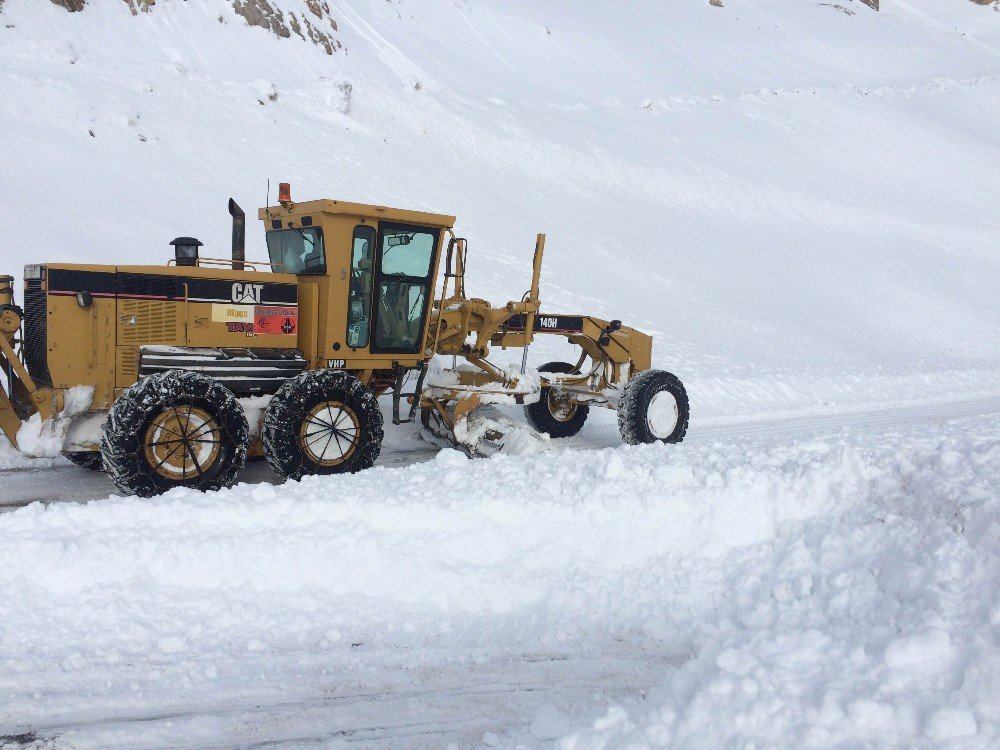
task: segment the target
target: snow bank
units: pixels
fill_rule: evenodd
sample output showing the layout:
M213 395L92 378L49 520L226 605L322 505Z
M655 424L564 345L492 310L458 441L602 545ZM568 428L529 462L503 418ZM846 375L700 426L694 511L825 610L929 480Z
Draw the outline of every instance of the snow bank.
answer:
M614 706L585 729L565 736L557 745L562 750L620 747L639 748L768 747L995 748L1000 740L1000 650L997 645L1000 604L995 586L1000 569L997 535L1000 530L1000 441L995 434L988 439L951 438L917 447L901 447L865 471L864 486L844 514L819 515L786 528L768 545L729 552L712 614L694 625L690 657L631 711ZM669 615L663 632L676 632L692 623L686 613Z
M406 652L417 663L442 648L456 660L505 649L543 649L589 642L598 633L646 641L678 663L646 697L589 719L577 715L569 725L588 728L562 738L562 748L760 746L826 747L879 737L883 747L910 747L942 738L970 735L973 748L1000 739L999 654L996 648L999 505L1000 435L994 426L973 439L957 428L947 435L884 435L866 444L845 440L770 447L720 445L638 446L583 453L571 451L473 461L449 449L427 464L204 494L176 490L154 501L116 498L80 505L33 505L6 515L0 530L0 662L8 666L0 677L0 727L79 708L89 697L45 690L51 670L88 673L113 657L116 663L224 665L235 654L321 649L333 664L352 662L352 644ZM500 743L528 738L566 732L569 719L549 710Z

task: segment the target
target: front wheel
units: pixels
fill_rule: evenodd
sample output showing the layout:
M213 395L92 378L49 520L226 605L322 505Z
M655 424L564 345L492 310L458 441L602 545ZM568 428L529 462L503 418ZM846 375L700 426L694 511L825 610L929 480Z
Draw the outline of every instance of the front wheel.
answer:
M305 372L285 382L269 403L262 422L262 437L265 455L271 468L281 477L296 479L309 474L330 474L360 471L371 467L379 454L383 437L383 422L376 396L349 372L333 370L315 370Z
M687 394L680 380L673 373L657 370L648 370L640 373L627 383L618 411L618 424L623 441L629 445L658 442L669 443L680 443L686 434L689 417L689 406Z
M100 458L112 481L120 491L144 497L155 496L175 487L188 487L204 491L232 486L245 461L248 439L248 425L242 409L232 392L211 378L194 372L175 370L147 376L126 390L112 405L103 429Z

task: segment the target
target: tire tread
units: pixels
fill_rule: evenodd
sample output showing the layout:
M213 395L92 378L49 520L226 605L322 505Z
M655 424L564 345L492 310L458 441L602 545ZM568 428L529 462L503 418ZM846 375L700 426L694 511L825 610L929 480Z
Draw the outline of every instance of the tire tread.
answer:
M298 479L307 474L328 474L359 471L373 466L380 453L384 435L382 414L376 397L361 381L347 371L323 369L303 372L283 384L271 400L262 420L261 433L265 456L272 470L283 478ZM342 464L330 467L320 467L310 464L298 443L299 425L309 409L321 400L330 400L340 398L355 411L360 421L361 440L354 453Z
M126 493L150 498L176 486L192 487L204 491L232 486L245 462L248 445L249 428L242 408L234 395L220 383L199 373L181 370L173 370L147 376L123 392L110 409L103 431L100 456L105 470L117 488ZM186 482L171 482L156 475L146 462L140 443L140 429L157 411L165 406L185 404L185 400L196 400L211 413L226 440L219 470L210 477L202 477Z
M632 445L657 442L672 443L681 443L685 437L689 421L689 400L685 389L679 378L673 374L665 371L651 369L638 373L626 384L623 396L618 409L618 423L623 442ZM646 411L653 396L657 393L668 389L677 399L679 413L678 423L673 433L666 438L657 439L649 430L646 418Z

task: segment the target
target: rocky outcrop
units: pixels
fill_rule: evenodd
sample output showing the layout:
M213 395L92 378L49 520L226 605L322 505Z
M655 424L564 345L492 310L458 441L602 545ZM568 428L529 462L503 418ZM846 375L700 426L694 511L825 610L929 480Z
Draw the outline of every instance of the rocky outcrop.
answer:
M285 12L275 7L267 0L229 0L234 12L249 25L262 28L282 38L290 38L293 34L322 48L327 54L332 55L344 47L335 35L338 30L337 23L333 17L328 0L302 0L302 10L297 13L293 11ZM133 14L150 12L157 0L123 0ZM54 4L71 12L83 11L89 0L49 0ZM0 0L1 8L4 0Z
M50 0L56 5L62 7L71 12L75 12L83 10L87 0Z
M330 55L343 47L331 32L337 32L337 25L330 12L329 4L324 0L305 0L304 5L315 18L315 22L310 21L304 12L300 15L290 11L287 15L266 0L233 0L233 9L250 25L264 28L281 37L288 38L294 33L302 39L310 41L322 47ZM328 25L331 31L326 31L322 25Z

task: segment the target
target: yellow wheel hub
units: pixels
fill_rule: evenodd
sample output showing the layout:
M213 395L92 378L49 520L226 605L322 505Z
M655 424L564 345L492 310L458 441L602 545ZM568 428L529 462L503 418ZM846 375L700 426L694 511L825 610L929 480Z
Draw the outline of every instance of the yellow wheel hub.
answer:
M334 466L345 462L354 452L360 441L360 427L358 419L353 409L339 401L327 401L316 405L308 412L301 425L299 433L300 446L311 461L320 466Z
M189 405L183 405L167 409L157 416L146 430L143 443L146 460L156 473L170 481L182 481L202 476L217 461L221 445L221 435L217 424L212 416L202 409Z
M554 389L550 387L547 394L548 409L553 418L560 422L567 422L573 418L577 410L577 405L558 397Z

